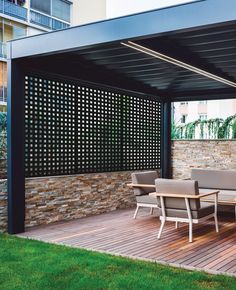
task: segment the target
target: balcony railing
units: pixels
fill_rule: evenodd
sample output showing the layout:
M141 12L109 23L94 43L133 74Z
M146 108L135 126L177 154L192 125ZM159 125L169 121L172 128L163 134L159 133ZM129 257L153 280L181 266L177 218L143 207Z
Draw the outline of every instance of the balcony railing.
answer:
M6 105L7 101L7 88L2 86L0 86L0 105Z
M10 2L6 0L0 0L0 13L2 13L10 16L15 17L22 20L27 21L27 9L25 8Z
M70 26L69 24L46 15L39 13L35 11L31 10L30 13L30 22L38 25L43 26L46 28L54 30L66 28Z
M49 16L46 15L33 10L30 11L30 19L28 19L28 16L27 9L25 8L10 2L11 1L4 0L0 0L0 13L1 13L26 21L45 27L45 28L54 30L66 28L70 26L70 24L63 21L61 21L53 17Z
M6 43L0 42L0 58L6 58L7 56L7 50Z

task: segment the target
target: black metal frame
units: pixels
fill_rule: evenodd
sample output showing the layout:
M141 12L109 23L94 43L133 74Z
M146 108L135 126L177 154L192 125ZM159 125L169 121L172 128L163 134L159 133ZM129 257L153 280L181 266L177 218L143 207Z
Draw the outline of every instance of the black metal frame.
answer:
M121 92L127 92L140 97L146 96L151 99L156 98L162 102L161 163L161 171L162 177L171 178L171 101L203 99L207 97L212 99L236 97L236 88L224 88L220 89L173 92L167 90L163 92L152 86L145 83L145 79L133 78L127 74L119 72L119 60L117 71L110 62L107 67L100 65L99 59L95 61L83 57L83 51L90 53L99 48L105 49L103 57L106 57L106 48L119 49L124 48L120 42L130 40L145 44L146 39L153 39L152 46L156 41L157 36L159 40L165 36L177 36L198 31L207 33L207 29L236 26L236 19L235 15L236 5L235 0L228 0L226 6L224 0L209 0L207 1L197 1L192 3L114 19L68 29L13 41L8 44L8 167L8 230L9 234L24 232L25 200L25 189L24 146L25 142L24 125L24 89L25 75L37 72L45 77L56 74L61 78L88 81L98 84L102 87L113 88ZM217 74L218 70L206 65L206 71ZM125 60L136 53L125 51ZM147 59L146 55L139 55L139 59ZM166 21L166 19L175 19L179 18L175 21ZM231 73L230 80L235 80ZM174 71L174 75L178 75L178 71ZM214 8L214 13L208 13ZM164 38L163 48L166 41ZM191 57L187 60L191 62Z
M8 232L11 234L19 233L24 231L25 207L25 186L24 149L24 134L25 130L24 125L24 71L21 62L9 60L8 63L8 95L7 118L7 136L8 158L7 166L8 176Z

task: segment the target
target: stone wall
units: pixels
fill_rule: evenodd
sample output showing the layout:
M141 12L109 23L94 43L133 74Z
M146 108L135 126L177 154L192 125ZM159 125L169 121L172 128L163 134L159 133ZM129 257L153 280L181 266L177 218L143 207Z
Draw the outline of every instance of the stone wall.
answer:
M7 229L7 180L0 180L0 231L6 231Z
M135 206L135 199L132 190L125 185L130 181L131 172L114 172L112 173L83 174L81 175L56 177L38 178L34 178L26 179L26 227L49 223L62 220L69 220L86 216L94 215L122 208L130 208Z
M229 169L236 170L236 140L177 140L172 142L172 157L173 163L172 167L173 171L173 177L179 179L186 178L190 177L191 168L201 168L224 169Z
M7 163L6 159L0 159L0 179L6 179L7 177Z
M82 217L104 213L123 208L131 208L135 206L136 202L132 190L125 185L131 181L131 172L112 172L110 173L82 174L81 175L33 178L28 178L25 180L26 210L25 224L26 228L39 225L53 223L51 222L70 220ZM7 180L0 180L0 231L7 231Z

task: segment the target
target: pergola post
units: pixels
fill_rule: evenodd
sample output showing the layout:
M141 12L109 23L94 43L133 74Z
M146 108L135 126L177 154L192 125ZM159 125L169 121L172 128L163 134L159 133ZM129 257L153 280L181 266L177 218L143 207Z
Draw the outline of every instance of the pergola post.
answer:
M162 148L161 169L161 177L164 178L172 178L172 170L171 145L171 103L172 102L168 101L167 102L163 102L162 109Z
M8 62L8 105L7 118L8 160L7 164L8 168L8 234L14 234L24 232L25 208L25 183L24 160L24 77L23 72L18 62L10 60Z

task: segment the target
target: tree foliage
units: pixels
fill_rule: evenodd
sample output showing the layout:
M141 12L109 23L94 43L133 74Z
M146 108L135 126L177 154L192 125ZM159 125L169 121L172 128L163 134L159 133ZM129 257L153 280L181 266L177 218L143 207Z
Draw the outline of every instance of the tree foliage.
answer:
M176 126L177 125L172 126L172 139L236 139L236 114L231 116L230 116L224 120L220 118L211 119L207 120L199 120L182 125Z

